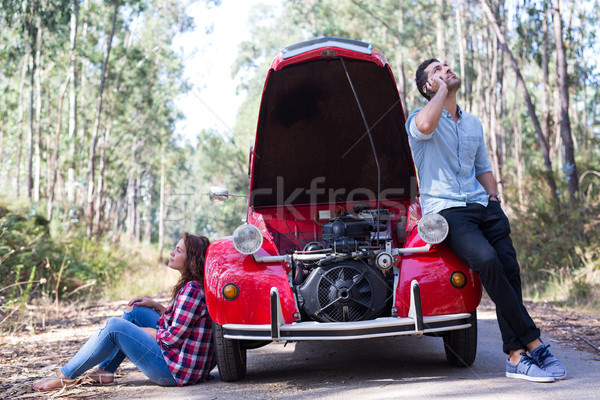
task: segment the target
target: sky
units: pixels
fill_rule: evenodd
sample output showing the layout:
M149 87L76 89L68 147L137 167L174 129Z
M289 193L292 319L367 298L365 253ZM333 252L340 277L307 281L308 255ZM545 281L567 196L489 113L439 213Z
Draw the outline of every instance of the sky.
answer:
M248 16L251 8L259 3L279 7L281 0L223 0L220 6L207 8L204 2L196 2L187 8L187 13L194 18L196 29L177 37L173 44L173 48L182 55L185 63L185 76L193 85L193 89L188 93L179 97L177 105L187 117L178 124L175 132L193 143L197 133L204 129L214 129L224 132L231 131L234 127L237 110L244 99L242 95L236 95L236 87L240 83L231 76L231 67L238 52L238 44L250 38L248 27Z

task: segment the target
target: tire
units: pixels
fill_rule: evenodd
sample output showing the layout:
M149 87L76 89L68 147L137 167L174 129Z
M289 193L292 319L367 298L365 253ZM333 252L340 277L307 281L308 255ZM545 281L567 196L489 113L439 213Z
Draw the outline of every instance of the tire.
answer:
M458 330L450 331L447 335L443 337L444 345L447 361L452 365L460 367L468 367L475 361L477 350L477 312L476 310L471 313L469 320L472 326L470 328Z
M224 331L222 326L215 323L214 325L215 329L213 337L215 346L218 368L221 379L226 382L232 382L244 378L246 371L247 358L246 355L246 349L241 347L239 340L228 339L224 337Z

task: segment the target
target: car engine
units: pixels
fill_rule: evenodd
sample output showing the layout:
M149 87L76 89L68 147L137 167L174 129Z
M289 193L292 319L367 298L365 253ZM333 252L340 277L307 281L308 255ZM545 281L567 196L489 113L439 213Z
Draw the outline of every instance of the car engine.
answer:
M346 213L323 224L322 229L322 242L311 242L305 245L303 251L296 251L296 258L292 267L293 284L303 320L315 320L321 322L341 322L367 320L390 314L394 278L392 268L394 259L389 250L392 242L391 221L393 214L386 210L360 210L353 215Z

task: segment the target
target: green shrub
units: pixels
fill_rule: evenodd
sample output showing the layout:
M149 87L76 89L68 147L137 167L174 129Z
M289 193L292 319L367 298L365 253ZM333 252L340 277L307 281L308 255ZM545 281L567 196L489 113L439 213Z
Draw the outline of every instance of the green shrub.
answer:
M587 193L578 206L572 206L565 195L561 200L561 207L556 207L543 194L545 190L529 190L530 201L527 207L516 207L513 211L515 215L511 218L512 235L521 265L524 294L534 298L561 302L571 305L595 307L599 306L600 282L600 203L598 196L590 196L591 191L586 185ZM537 184L532 182L530 189Z
M76 227L52 236L46 219L37 215L27 216L20 212L14 212L0 206L0 291L0 304L12 299L21 298L26 301L31 297L38 297L43 293L53 298L64 298L83 291L84 288L92 288L95 297L105 294L104 288L117 279L120 273L136 260L132 255L120 250L119 244L112 244L104 240L88 240L83 231Z

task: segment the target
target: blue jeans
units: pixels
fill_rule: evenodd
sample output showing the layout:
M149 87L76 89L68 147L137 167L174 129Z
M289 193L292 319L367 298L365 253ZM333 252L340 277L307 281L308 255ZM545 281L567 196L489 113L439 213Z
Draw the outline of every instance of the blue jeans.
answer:
M89 369L97 365L100 369L114 373L126 356L154 383L164 386L175 386L176 382L171 373L165 361L159 345L151 335L141 329L141 327L155 328L160 315L151 308L134 306L131 311L125 311L122 318L112 317L108 319L105 326L89 339L86 343L66 365L61 368L61 372L69 379L79 376Z
M520 269L516 256L516 252L510 238L510 224L499 203L491 200L486 208L478 203L471 203L464 207L457 207L443 210L439 213L449 222L449 234L444 243L471 269L478 273L483 286L495 305L498 322L502 337L504 353L524 348L526 344L540 337L540 332L531 318L522 302L522 294L520 274Z

